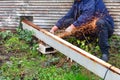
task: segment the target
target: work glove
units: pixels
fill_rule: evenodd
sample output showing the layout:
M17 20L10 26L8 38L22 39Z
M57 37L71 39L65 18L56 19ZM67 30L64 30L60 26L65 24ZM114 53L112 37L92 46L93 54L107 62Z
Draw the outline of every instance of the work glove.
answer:
M50 29L50 33L54 34L55 32L56 30L57 32L58 28L57 26L53 26L51 30Z
M65 31L70 33L76 28L72 23L68 28L67 27Z

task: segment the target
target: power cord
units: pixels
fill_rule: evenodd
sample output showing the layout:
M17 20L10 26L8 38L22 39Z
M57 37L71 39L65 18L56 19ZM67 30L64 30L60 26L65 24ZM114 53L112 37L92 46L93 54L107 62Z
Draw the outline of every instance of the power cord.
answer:
M112 66L112 64L107 70L105 73L103 80L105 80L108 72Z

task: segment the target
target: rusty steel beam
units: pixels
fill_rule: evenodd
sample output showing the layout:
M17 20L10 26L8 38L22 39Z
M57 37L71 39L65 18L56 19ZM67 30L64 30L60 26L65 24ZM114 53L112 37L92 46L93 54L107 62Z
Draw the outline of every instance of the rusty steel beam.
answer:
M35 36L39 39L43 41L47 44L59 51L68 57L69 57L73 60L79 64L83 66L90 71L97 75L105 80L120 80L120 69L116 68L117 67L110 65L112 64L107 63L93 55L79 48L64 40L58 37L44 29L42 29L38 26L37 26L31 22L27 21L28 20L23 20L22 23L23 25L23 29L26 29L34 31L34 36Z

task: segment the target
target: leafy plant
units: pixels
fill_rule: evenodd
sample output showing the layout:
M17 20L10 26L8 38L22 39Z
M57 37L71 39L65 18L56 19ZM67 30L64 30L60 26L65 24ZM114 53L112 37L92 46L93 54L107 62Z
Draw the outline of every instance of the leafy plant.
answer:
M76 46L77 46L82 49L92 54L100 52L100 49L97 43L98 43L98 40L97 39L92 42L88 42L88 40L80 40L74 37L72 37L66 40L71 43Z
M0 32L0 38L1 36L3 40L5 40L10 37L14 35L13 34L11 31L7 30L7 31Z
M8 39L12 36L13 36L13 33L11 31L7 30L8 31L4 31L0 32L0 43L1 45L5 43L3 42Z
M24 51L30 47L27 45L22 41L20 41L18 37L14 36L11 37L11 38L7 40L5 44L4 44L7 49L7 51Z
M17 28L19 29L16 29L19 39L21 39L29 43L30 42L31 42L33 37L32 37L34 32L28 30L24 30Z
M114 52L111 53L117 53L118 52L119 54L120 52L120 36L114 35L109 39L110 47L111 47L111 51L114 51ZM114 49L115 50L113 50L113 49ZM117 51L117 52L116 52L116 51Z

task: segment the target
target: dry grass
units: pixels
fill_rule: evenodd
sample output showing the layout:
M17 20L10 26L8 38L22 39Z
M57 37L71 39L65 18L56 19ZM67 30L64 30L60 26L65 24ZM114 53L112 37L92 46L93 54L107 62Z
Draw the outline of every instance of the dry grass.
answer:
M66 33L63 29L62 32L60 32L57 34L56 35L61 38L63 38L68 36L72 36L79 37L84 35L82 34L86 35L90 35L88 36L95 34L96 30L96 24L95 24L98 19L96 18L94 18L94 19L90 21L85 24L81 25L81 26L74 29L71 33L67 32Z

